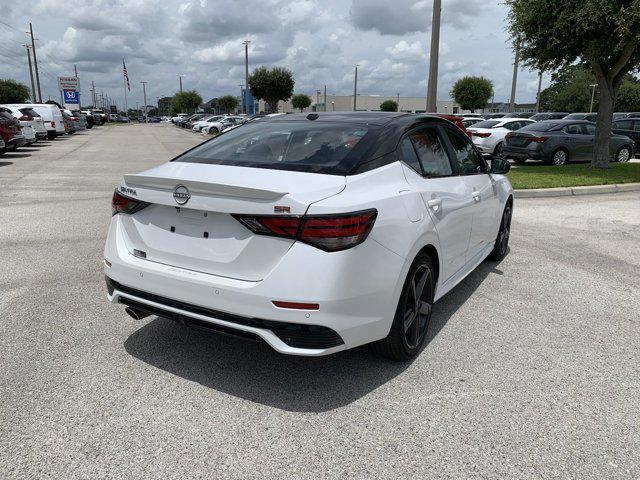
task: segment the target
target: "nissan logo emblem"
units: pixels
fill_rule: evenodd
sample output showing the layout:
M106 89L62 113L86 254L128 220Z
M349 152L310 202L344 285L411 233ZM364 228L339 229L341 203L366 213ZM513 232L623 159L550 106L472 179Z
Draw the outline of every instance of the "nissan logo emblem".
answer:
M184 185L179 185L174 189L173 196L177 204L182 205L187 203L191 196L190 192Z

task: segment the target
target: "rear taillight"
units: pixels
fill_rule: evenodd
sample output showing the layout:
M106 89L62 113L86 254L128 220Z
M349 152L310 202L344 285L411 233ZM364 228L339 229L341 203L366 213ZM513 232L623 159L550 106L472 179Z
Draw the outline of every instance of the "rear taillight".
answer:
M486 138L492 135L491 134L490 132L474 132L476 131L472 132L472 135L475 136L483 138Z
M54 128L55 128L56 124L55 125L55 121L51 121L51 127Z
M32 119L32 118L26 115L23 115L17 119L20 121L31 121Z
M258 234L282 237L298 240L328 252L344 250L355 246L363 242L367 237L376 219L377 213L375 209L344 214L326 215L282 216L258 216L234 215L234 217L253 232Z
M533 136L535 137L531 137L528 139L532 142L539 143L543 143L548 140L549 137L539 136Z
M126 196L122 195L116 191L114 191L111 204L112 208L112 216L119 213L132 214L137 212L149 205L149 203L136 200Z
M73 121L78 121L78 117L70 117L70 120Z

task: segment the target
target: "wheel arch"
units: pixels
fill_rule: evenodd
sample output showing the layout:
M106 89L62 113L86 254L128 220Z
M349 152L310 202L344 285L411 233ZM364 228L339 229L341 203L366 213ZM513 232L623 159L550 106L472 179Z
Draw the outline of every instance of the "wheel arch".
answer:
M431 261L434 271L435 280L436 286L439 279L440 269L440 260L438 252L435 246L431 244L427 244L419 250L414 259L418 257L416 256L421 253L426 253L429 257Z

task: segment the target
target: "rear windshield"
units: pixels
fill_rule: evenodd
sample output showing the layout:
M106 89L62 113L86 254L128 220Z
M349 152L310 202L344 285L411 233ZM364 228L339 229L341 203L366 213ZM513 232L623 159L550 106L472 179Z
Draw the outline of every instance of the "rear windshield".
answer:
M20 108L20 112L25 115L33 117L40 117L40 116L34 109L24 107L26 108Z
M552 130L559 125L557 122L547 121L539 121L541 122L531 123L519 129L519 131L530 131L543 132Z
M472 128L492 128L498 124L501 123L501 120L486 120L474 124Z
M178 162L185 162L276 169L330 174L345 175L353 168L371 143L371 139L380 128L369 125L311 121L262 121L247 124L227 132L197 147L174 160Z
M533 115L530 119L535 121L546 120L546 119L550 118L551 115L547 113L541 113L539 114Z

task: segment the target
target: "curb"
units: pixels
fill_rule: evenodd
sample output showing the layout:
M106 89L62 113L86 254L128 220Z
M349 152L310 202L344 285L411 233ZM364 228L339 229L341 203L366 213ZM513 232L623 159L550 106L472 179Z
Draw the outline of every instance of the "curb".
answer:
M564 187L541 189L534 189L514 190L514 194L515 198L535 198L550 197L573 196L627 192L640 191L640 183L629 183L627 184L597 185L591 186Z

